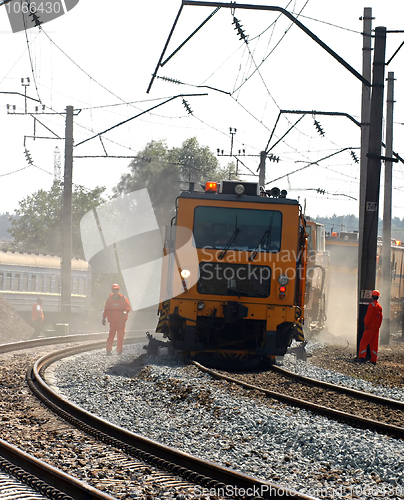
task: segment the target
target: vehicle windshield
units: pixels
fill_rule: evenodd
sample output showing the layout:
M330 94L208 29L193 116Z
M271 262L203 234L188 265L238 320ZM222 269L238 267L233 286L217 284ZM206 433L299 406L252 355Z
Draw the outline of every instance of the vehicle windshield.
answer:
M255 252L279 252L281 245L282 215L280 211L221 207L200 206L195 208L193 233L195 242L197 248L226 249Z

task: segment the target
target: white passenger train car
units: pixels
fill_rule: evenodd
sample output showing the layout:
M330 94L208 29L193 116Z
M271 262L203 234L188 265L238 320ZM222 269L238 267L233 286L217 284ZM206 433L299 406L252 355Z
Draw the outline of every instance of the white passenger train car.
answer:
M61 261L60 257L38 254L0 251L0 293L15 309L25 319L30 319L33 304L38 297L43 298L43 308L46 315L56 317L61 310ZM85 260L73 259L71 265L72 269L71 308L73 316L89 315L91 292L91 268Z

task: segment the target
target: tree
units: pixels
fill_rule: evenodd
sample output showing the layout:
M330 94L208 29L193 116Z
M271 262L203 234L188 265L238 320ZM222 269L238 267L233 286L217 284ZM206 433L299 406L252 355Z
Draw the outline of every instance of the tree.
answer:
M40 190L19 202L19 207L13 216L9 217L11 225L9 231L13 238L12 249L22 252L28 252L61 255L62 236L61 217L62 209L63 187L56 180L49 191ZM81 186L74 186L72 197L72 253L74 257L84 258L80 232L80 220L86 213L107 200L102 197L106 187L97 187L92 190L87 190Z
M0 215L0 240L5 241L3 240L7 240L7 241L11 239L11 237L8 230L9 230L10 226L9 217L9 213L5 213Z
M191 138L183 142L181 148L173 148L169 153L169 157L173 165L178 164L181 173L182 179L189 182L202 182L210 180L219 180L223 177L221 175L222 173L217 158L206 146L200 146L196 138Z
M228 177L229 167L225 170L221 168L215 155L205 146L200 146L196 138L190 138L183 142L182 147L169 149L164 140L152 141L138 154L138 158L134 159L129 166L130 172L122 176L120 181L113 191L116 196L147 187L158 222L161 225L169 224L175 213L175 200L183 188L188 190L189 182L200 183L211 180L220 180Z

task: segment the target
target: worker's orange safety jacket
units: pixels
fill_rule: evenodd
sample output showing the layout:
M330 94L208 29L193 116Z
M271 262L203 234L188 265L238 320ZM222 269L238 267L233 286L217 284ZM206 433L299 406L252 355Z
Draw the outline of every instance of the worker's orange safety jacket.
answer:
M119 293L116 297L111 293L106 302L103 315L103 319L108 319L109 323L118 324L124 325L127 319L127 316L131 309L130 304L127 298L123 295Z
M36 303L32 305L32 322L35 322L39 320L42 321L44 320L44 316L42 308L40 304Z
M373 331L378 331L381 325L383 317L382 308L378 301L372 301L369 305L364 319L364 323L365 329Z

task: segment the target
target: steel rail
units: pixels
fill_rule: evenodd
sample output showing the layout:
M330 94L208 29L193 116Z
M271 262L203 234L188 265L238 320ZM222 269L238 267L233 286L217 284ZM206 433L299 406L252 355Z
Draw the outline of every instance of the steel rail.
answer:
M404 402L376 395L366 392L346 387L341 385L337 385L327 382L310 378L294 373L279 366L274 365L270 367L272 370L294 380L300 381L307 385L323 388L360 399L377 404L404 411Z
M64 419L100 440L116 447L131 455L178 476L212 491L230 491L241 490L255 493L246 496L269 498L282 498L290 496L300 500L315 500L314 497L308 496L278 485L243 474L161 444L145 437L131 432L115 425L82 409L51 389L44 379L43 373L49 365L58 360L76 353L99 348L106 343L96 343L89 345L69 348L43 356L27 371L27 381L32 391L49 407Z
M38 492L52 498L57 498L61 500L116 500L116 498L104 493L93 487L38 459L5 441L0 439L0 469L14 477L22 483L26 484Z
M289 405L308 410L345 423L363 428L371 429L383 434L385 434L402 439L404 438L404 428L393 425L380 422L351 414L313 403L297 398L273 391L241 381L233 377L228 376L206 367L195 361L191 362L199 369L217 379L229 381L249 390L259 391L263 393L268 397L278 400Z
M38 459L0 438L0 469L35 490L52 498L57 498L61 500L117 500L113 496L106 494L91 486ZM105 339L107 333L90 333L33 339L0 345L0 353L4 353L37 347L63 343L80 342L98 339ZM132 343L133 333L126 339L127 343ZM105 346L105 341L99 343L100 347ZM139 335L133 338L139 342Z
M63 336L45 337L14 342L12 343L0 344L0 354L3 353L25 349L50 345L79 342L94 340L107 339L107 332L92 332L90 333L82 333ZM125 336L125 342L133 338L138 338L140 332L146 332L146 330L140 330L138 331L128 332Z

